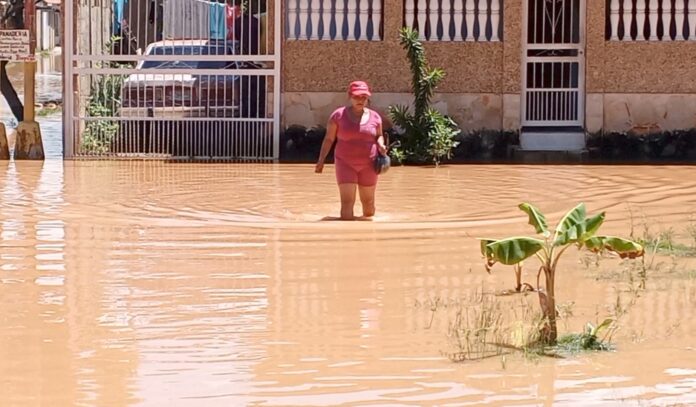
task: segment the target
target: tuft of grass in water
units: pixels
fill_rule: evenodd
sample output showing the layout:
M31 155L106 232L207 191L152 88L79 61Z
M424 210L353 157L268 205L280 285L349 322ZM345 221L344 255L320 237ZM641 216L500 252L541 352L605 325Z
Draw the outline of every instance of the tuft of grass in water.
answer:
M653 256L656 254L664 254L672 256L685 257L696 257L696 216L690 215L685 229L686 233L691 239L690 245L684 244L676 241L677 232L671 227L659 230L656 234L653 231L653 226L658 222L653 222L644 215L642 217L642 235L634 238L645 247L646 251L653 251ZM631 211L630 221L631 235L633 238L635 228L633 215Z
M588 323L582 333L575 333L567 334L561 337L554 348L557 352L575 354L586 351L608 351L613 350L608 338L612 335L615 329L614 320L609 318L596 326ZM603 331L607 332L604 336L599 338Z
M696 257L696 248L680 243L673 241L671 237L660 236L650 240L645 240L639 239L639 242L648 250L659 254L683 257Z
M572 333L561 336L555 346L547 346L541 342L542 329L545 324L544 318L534 305L535 301L531 296L501 297L477 291L476 295L459 301L432 299L423 304L426 310L449 307L454 313L448 328L448 336L451 352L440 352L454 362L473 361L490 358L499 358L502 369L506 369L509 361L505 355L519 354L529 361L537 361L545 357L559 358L583 352L614 350L610 339L618 328L618 320L626 313L637 297L635 292L630 294L633 299L630 303L624 304L618 292L613 315L597 324L587 323L581 333ZM573 315L574 301L557 306L558 318L563 319Z
M44 108L38 109L35 113L37 117L44 117L58 114L62 113L62 109L59 107L57 107L53 109L49 108Z
M449 328L448 337L455 347L456 351L448 355L451 360L455 361L476 360L501 355L504 351L494 343L504 342L503 312L500 302L496 301L489 296L482 296L478 303L463 305L458 309L455 317Z
M557 351L564 353L576 354L585 351L607 351L612 350L611 346L600 341L596 337L582 333L581 334L575 333L571 333L563 336L559 339L555 348Z
M696 250L696 216L692 214L689 218L686 228L685 228L688 235L690 236L691 240L691 248L695 250Z
M503 300L494 295L480 295L475 302L460 303L455 316L449 327L448 338L453 350L452 352L441 352L454 362L471 361L506 355L515 352L520 352L528 359L538 358L542 356L556 356L540 345L542 327L545 325L545 321L534 305L526 297L518 297L514 299L507 297ZM507 359L503 358L501 362L504 369Z
M605 281L609 280L626 282L629 286L628 290L645 289L648 277L679 278L690 280L695 278L692 264L685 263L696 257L696 214L691 214L685 224L684 229L678 233L673 227L665 228L661 226L659 222L641 215L641 220L637 221L633 209L629 206L631 236L645 247L645 255L639 259L625 259L620 262L620 267L602 264L609 256L590 254L586 254L579 259L581 265L598 281ZM681 236L681 240L676 239Z

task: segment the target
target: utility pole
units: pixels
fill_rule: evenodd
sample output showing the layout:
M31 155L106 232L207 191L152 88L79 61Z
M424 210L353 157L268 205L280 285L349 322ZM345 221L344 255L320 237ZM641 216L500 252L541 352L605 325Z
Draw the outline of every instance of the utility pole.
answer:
M0 160L9 160L10 158L9 149L9 145L7 137L6 128L3 122L0 122ZM2 71L0 69L0 75L2 75Z
M3 122L0 122L0 160L10 160L9 148L9 144L8 142L6 128ZM0 70L0 84L2 81L2 70Z
M25 159L42 160L45 158L40 128L39 124L35 120L35 86L36 62L34 57L36 44L36 36L35 15L36 9L34 0L25 0L24 5L24 28L29 30L30 48L31 59L24 61L24 120L18 124L16 135L17 134L14 151L15 159Z

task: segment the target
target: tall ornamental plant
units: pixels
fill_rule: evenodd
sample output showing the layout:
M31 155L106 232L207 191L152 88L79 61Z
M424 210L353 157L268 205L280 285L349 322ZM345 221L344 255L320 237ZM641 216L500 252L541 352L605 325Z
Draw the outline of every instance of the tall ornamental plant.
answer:
M429 68L423 45L418 36L418 32L409 27L403 27L400 32L400 43L406 51L412 75L411 85L414 97L412 113L408 106L399 105L389 106L389 115L394 124L403 130L401 146L402 151L394 152L408 162L431 162L437 165L445 158L449 158L454 147L458 144L455 140L455 136L460 132L455 122L430 106L435 89L445 76L444 70L437 68Z

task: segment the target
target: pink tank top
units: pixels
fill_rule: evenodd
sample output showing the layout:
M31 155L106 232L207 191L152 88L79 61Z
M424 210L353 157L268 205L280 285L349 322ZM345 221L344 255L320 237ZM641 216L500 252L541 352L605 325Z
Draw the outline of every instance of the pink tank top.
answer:
M333 112L330 118L338 127L336 148L334 154L336 158L352 163L359 164L371 162L377 156L377 140L379 128L382 122L380 115L376 112L370 109L366 109L369 113L370 117L367 123L361 125L357 120L353 118L347 107L340 107Z

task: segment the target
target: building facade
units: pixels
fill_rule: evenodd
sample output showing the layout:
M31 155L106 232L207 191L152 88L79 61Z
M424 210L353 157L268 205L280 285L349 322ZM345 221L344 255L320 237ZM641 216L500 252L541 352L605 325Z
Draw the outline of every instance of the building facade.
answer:
M283 124L315 125L324 123L332 109L346 100L345 84L356 78L365 79L374 88L373 107L383 112L391 104L411 101L408 63L399 42L399 28L411 26L419 30L431 66L443 68L447 74L435 98L435 107L453 118L464 130L483 129L517 130L534 129L580 129L587 132L608 131L660 131L696 127L696 0L451 0L385 0L378 6L371 0L288 0L285 4L286 25L283 43L282 96Z
M388 106L412 102L410 68L399 38L400 29L406 25L419 31L430 66L442 68L447 73L432 102L437 109L454 119L463 131L489 130L520 131L522 149L584 149L587 132L654 132L696 128L696 0L226 0L116 0L112 2L64 0L66 156L131 155L279 158L281 132L290 125L324 126L332 110L347 102L347 84L356 79L366 80L373 88L372 106L386 117ZM197 148L203 138L206 148Z

